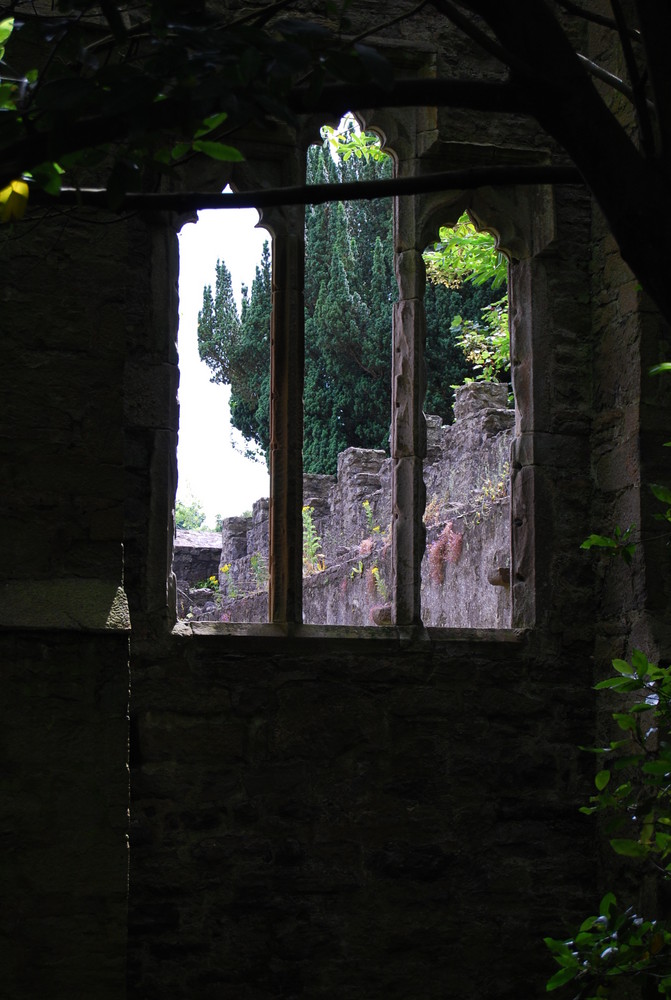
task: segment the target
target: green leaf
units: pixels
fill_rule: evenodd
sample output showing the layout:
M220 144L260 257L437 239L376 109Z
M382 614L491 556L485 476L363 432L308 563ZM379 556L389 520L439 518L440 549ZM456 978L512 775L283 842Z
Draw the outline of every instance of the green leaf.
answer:
M236 148L222 143L203 140L195 140L192 145L194 150L202 153L216 160L230 162L240 162L244 160L243 154Z
M650 489L656 498L663 502L671 504L671 489L658 484L650 484Z
M578 974L579 968L577 963L575 967L567 968L563 968L553 975L546 985L546 991L549 992L553 991L571 981Z
M641 769L643 773L653 775L659 775L664 776L671 773L671 762L662 760L658 760L656 761L649 761L643 764Z
M594 687L595 690L601 690L611 688L615 690L627 691L640 689L643 686L637 678L619 677L610 677L598 683Z
M634 649L631 658L632 664L636 670L637 676L641 678L645 677L650 672L650 668L653 666L643 652L637 649Z
M0 44L4 44L10 36L14 28L14 18L10 17L0 21Z
M581 549L589 549L593 547L600 547L613 549L617 549L617 543L613 538L606 536L593 534L584 540L580 546Z
M55 163L45 162L34 168L32 174L35 181L42 187L44 191L51 195L57 195L61 192L62 176L65 172L59 164Z
M607 892L600 901L599 910L600 916L608 918L612 907L617 905L617 901L613 892Z
M665 362L654 366L649 369L649 374L652 375L659 374L663 372L671 371L671 362Z
M621 771L626 767L638 767L638 766L644 758L644 754L639 753L637 754L630 754L625 757L618 758L613 766L615 771Z
M217 128L226 120L228 116L226 112L220 112L220 113L212 115L205 119L204 119L202 127L197 130L194 137L198 139Z
M0 109L7 110L15 110L16 106L14 101L14 97L17 93L17 88L15 84L11 83L0 83ZM2 58L1 51L0 53L0 59Z
M577 959L567 942L560 939L555 939L548 937L543 939L545 944L553 953L554 958L564 966L577 964Z
M608 784L610 780L611 773L608 769L604 769L597 773L595 777L595 785L599 791L603 790Z
M612 665L620 674L633 675L634 673L634 668L627 662L621 659L615 659L612 661Z
M645 846L636 841L629 839L624 839L616 838L610 840L611 848L619 855L637 858L641 858L647 856L648 850Z
M655 840L657 848L661 851L668 852L671 850L671 835L658 831L655 835Z
M178 143L172 148L171 155L174 160L179 159L191 150L191 145L188 143Z

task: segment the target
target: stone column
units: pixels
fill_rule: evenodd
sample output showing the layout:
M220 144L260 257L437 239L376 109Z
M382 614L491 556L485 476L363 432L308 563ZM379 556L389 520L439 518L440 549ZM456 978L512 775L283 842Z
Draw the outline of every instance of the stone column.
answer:
M302 619L302 484L304 337L304 209L297 207L275 214L270 223L272 234L271 392L270 397L270 512L269 517L270 549L269 622L281 624L300 624Z
M425 503L425 488L423 478L423 459L426 453L426 430L423 411L426 383L424 359L425 331L425 313L424 304L425 270L420 249L415 246L414 199L397 200L395 213L396 247L395 265L400 297L393 311L392 413L391 447L392 465L392 561L394 585L392 620L397 626L417 626L421 624L420 590L421 586L421 563L425 547L425 529L422 519Z

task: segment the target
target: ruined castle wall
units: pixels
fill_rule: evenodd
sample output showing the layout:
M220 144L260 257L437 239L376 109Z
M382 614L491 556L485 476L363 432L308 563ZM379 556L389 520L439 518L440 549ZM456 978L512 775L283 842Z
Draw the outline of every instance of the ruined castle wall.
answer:
M439 417L427 416L428 451L424 474L427 496L427 548L422 571L422 617L426 626L473 628L502 628L510 625L510 533L509 470L514 411L508 408L508 385L478 383L457 389L454 424L442 427ZM304 476L303 501L321 545L316 564L306 567L303 583L303 621L316 624L364 626L374 624L375 609L390 602L392 574L390 551L391 492L390 487L391 462L384 451L352 448L340 453L337 476ZM251 516L225 519L221 539L211 533L178 531L173 565L178 587L178 617L198 621L265 622L268 554L268 500L256 502ZM220 590L194 592L194 586L211 575L217 575ZM446 539L453 534L456 543L448 550Z

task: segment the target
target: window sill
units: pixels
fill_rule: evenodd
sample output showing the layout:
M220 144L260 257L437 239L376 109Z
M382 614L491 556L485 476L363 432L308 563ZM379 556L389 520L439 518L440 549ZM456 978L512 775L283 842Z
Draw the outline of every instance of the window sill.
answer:
M172 632L173 636L181 638L196 637L216 637L227 640L292 640L313 642L344 643L363 641L375 644L382 642L399 645L453 642L515 644L523 642L530 630L509 628L503 629L481 628L468 629L395 627L391 626L367 627L304 624L300 625L285 625L262 623L223 623L178 621Z

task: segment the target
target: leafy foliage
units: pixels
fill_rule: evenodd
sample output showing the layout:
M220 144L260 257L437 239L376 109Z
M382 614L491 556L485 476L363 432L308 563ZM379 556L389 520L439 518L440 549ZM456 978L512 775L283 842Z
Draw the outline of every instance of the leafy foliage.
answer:
M544 939L560 969L547 981L546 990L550 992L570 983L574 1000L597 1000L609 997L616 983L645 977L657 984L657 993L667 997L671 996L671 981L669 961L671 954L671 931L666 923L655 920L646 920L637 915L632 908L620 909L614 894L608 893L602 899L598 915L588 917L580 926L575 938L564 941L548 937Z
M432 251L427 251L424 257L427 269L427 277L435 282L445 284L449 287L458 287L467 281L477 286L489 284L493 291L505 287L507 280L507 260L496 248L495 239L487 232L478 231L465 212L453 227L442 227L439 231L439 240Z
M429 280L450 288L458 288L468 283L476 287L486 286L491 294L507 287L507 260L497 249L495 239L491 234L477 230L465 212L453 228L440 228L440 241L424 255ZM501 381L510 366L510 344L508 319L508 301L507 293L492 301L491 295L481 308L479 317L456 315L452 320L451 328L456 343L475 372L474 378L465 377L465 381Z
M602 765L594 778L596 791L581 811L586 815L599 814L612 851L637 865L639 882L646 875L662 886L671 882L671 667L651 663L643 651L635 649L629 661L617 658L611 662L616 673L596 684L596 690L622 697L622 709L611 714L623 736L591 749ZM671 999L671 920L647 919L637 914L632 907L620 908L612 891L602 898L599 913L584 920L575 936L566 940L544 939L560 969L545 985L548 992L570 983L574 1000L592 1000L610 997L617 983L646 983L646 996L659 995ZM616 527L612 537L592 534L581 546L586 549L597 547L631 564L634 548L630 540L632 527L624 531ZM662 503L671 504L671 490L654 484L651 491ZM671 524L671 506L657 516Z
M193 499L188 504L183 501L177 500L175 510L175 524L178 529L191 530L208 530L205 524L206 515L200 504L197 500Z
M472 363L475 373L475 379L465 378L465 382L480 381L502 381L510 367L510 340L508 320L508 300L506 295L497 301L488 305L482 309L480 320L468 320L459 315L453 319L451 329L456 335L456 343L462 350L467 360Z
M15 0L10 9L14 16L0 20L0 90L0 150L4 152L4 184L29 172L33 181L57 194L64 170L75 184L83 172L95 168L103 180L113 208L126 191L153 190L158 176L195 153L226 161L242 159L232 135L244 124L263 124L269 116L291 121L289 94L296 83L310 74L315 94L328 80L348 80L357 83L391 78L386 60L363 43L343 41L346 22L335 7L327 24L285 16L286 4L262 6L250 12L220 16L208 11L205 5L170 0L150 0L142 4L57 0L43 13L27 0Z
M636 544L630 539L635 525L623 530L617 525L611 537L592 533L581 545L582 549L600 548L606 551L609 555L621 557L627 564L631 564Z
M592 750L604 763L595 776L595 793L581 811L587 815L603 813L605 830L614 853L634 860L643 869L667 882L671 877L671 667L661 667L650 662L643 652L635 649L630 660L614 659L615 674L595 685L597 690L608 690L623 696L623 708L612 716L624 736ZM615 981L644 978L656 985L658 994L671 998L671 921L646 920L630 908L620 909L613 892L602 899L599 915L586 918L575 937L564 941L545 939L561 969L547 983L548 992L572 981L576 1000L609 996Z
M305 504L302 508L303 538L303 575L310 575L325 570L324 556L321 552L322 541L316 530L313 519L314 507Z

